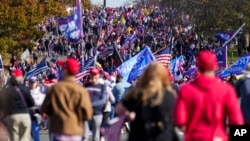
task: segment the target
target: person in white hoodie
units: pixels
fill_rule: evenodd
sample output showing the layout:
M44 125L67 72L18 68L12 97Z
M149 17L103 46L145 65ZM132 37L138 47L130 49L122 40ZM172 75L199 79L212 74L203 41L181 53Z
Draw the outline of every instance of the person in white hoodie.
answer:
M112 110L112 104L116 103L115 102L115 98L112 92L112 85L110 81L109 82L110 76L107 72L104 72L104 76L103 74L104 79L103 81L104 83L107 96L107 100L103 113L103 117L102 126L104 126L108 124L108 120L109 122L111 115L110 117ZM100 137L102 138L99 140L104 141L104 137Z
M110 75L106 72L104 72L104 84L106 87L107 97L107 101L104 111L103 119L103 123L107 123L110 119L110 115L112 110L112 105L110 105L115 103L115 98L112 92L112 85L110 81L109 82Z
M34 141L40 141L39 133L40 129L40 125L42 120L40 110L40 108L45 98L45 95L42 93L40 88L38 84L38 79L35 77L31 77L29 80L29 86L32 98L33 98L35 104L34 106L30 108L30 111L32 123L32 136Z

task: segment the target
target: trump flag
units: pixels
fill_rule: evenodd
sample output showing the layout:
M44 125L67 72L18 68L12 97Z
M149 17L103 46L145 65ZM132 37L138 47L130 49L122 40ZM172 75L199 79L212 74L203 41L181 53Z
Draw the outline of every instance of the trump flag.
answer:
M122 64L117 68L117 71L123 76L124 80L130 82L137 78L143 71L147 66L149 64L154 61L155 61L154 55L153 55L148 47L146 47L136 55Z

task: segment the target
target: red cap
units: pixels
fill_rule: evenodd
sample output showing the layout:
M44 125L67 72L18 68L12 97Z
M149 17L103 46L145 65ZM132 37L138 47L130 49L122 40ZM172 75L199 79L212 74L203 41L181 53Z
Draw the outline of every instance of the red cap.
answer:
M17 77L23 77L22 71L20 69L16 69L12 72L12 76Z
M104 77L105 79L109 79L110 78L110 74L108 72L104 72Z
M96 68L92 68L90 71L91 76L92 75L96 75L100 74L100 71Z
M55 63L59 66L63 66L64 62L61 60L59 60Z
M70 74L75 75L79 72L79 68L80 68L79 64L77 60L72 58L70 58L65 61L67 62L64 62L64 69L66 69Z
M207 51L201 51L198 56L197 58L196 65L199 69L206 70L216 70L218 66L217 62L217 58L215 54L213 52Z

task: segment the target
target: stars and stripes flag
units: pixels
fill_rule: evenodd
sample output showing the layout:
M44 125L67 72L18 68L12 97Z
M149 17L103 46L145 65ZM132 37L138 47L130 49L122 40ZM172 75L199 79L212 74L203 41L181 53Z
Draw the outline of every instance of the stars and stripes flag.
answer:
M171 60L171 52L172 46L171 45L167 47L157 52L156 51L155 57L157 61L161 63L165 66L168 66L170 64Z
M82 59L79 61L81 67L80 68L79 72L76 76L76 80L79 81L84 77L88 76L90 72L89 71L90 69L95 67L95 58L97 57L94 57L96 56L92 57L86 60Z

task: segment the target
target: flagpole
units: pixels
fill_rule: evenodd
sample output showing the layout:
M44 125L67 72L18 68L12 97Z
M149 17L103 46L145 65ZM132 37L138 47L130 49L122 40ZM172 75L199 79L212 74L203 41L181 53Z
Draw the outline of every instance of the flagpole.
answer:
M239 29L231 36L231 38L226 41L222 46L222 47L226 47L226 46L230 41L234 39L236 35L241 31L239 30L243 30L242 29L245 25L245 23L244 23L239 27L241 28L237 28Z
M234 32L233 36L230 38L222 45L221 49L222 51L225 47L225 56L226 66L225 67L227 68L228 59L227 54L228 54L227 51L228 43L231 42L240 31L241 29L242 31L242 28L247 24L243 23L238 29L236 32Z

